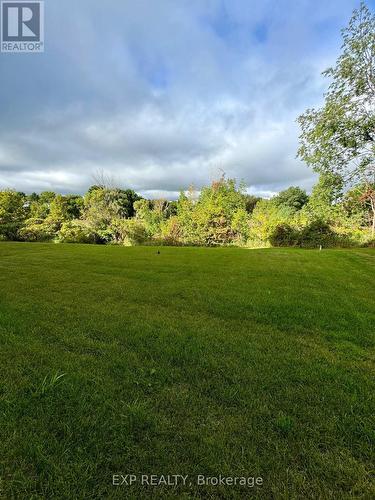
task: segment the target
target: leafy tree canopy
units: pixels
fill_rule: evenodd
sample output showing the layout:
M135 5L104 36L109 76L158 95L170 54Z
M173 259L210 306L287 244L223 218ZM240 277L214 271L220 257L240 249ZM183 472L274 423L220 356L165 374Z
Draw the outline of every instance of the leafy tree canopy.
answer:
M348 26L342 32L343 39L342 52L334 66L322 73L331 80L325 99L325 105L320 109L308 109L298 120L301 127L299 157L321 174L332 174L341 176L345 184L363 183L367 188L375 182L375 17L362 2L359 9L355 10ZM375 229L375 196L370 196L373 212L373 232Z
M342 31L343 39L342 53L334 66L326 70L323 74L332 80L325 97L325 105L320 109L308 109L299 119L301 130L301 144L298 155L318 172L332 172L343 176L345 181L364 180L373 181L375 173L375 151L374 147L375 131L375 16L371 14L363 2L359 9L355 10L347 28Z
M289 208L294 211L301 210L303 206L307 203L309 198L305 191L300 188L301 187L292 186L287 189L280 192L277 196L273 198L274 203L278 206L283 206Z

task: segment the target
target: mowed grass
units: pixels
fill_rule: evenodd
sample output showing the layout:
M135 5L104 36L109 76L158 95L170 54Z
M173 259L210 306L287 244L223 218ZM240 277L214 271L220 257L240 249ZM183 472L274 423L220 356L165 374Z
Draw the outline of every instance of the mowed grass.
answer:
M0 243L0 497L45 499L136 498L370 498L375 495L373 476L374 410L375 250L222 249L166 248L134 247ZM189 474L189 483L184 487L112 486L112 474ZM197 486L196 474L263 477L262 487Z

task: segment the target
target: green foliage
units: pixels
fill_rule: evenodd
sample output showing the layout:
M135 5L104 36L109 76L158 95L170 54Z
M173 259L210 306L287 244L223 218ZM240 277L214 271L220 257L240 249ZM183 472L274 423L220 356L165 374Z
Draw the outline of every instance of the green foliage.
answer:
M125 218L132 218L135 214L134 203L142 198L133 191L134 190L128 189L125 190L121 189L113 189L113 196L114 202L117 207L117 212L120 217Z
M0 223L17 222L21 220L25 217L25 196L21 193L17 192L13 190L7 190L3 191L0 191Z
M26 207L26 200L24 194L11 190L7 190L3 191L0 191L0 238L5 239L14 240L18 239L18 233L22 223L24 221L27 212Z
M244 220L247 216L244 197L242 187L237 188L235 180L231 179L225 179L224 175L219 181L213 182L211 186L202 189L197 202L193 207L193 216L196 226L195 226L198 242L202 242L205 245L212 246L232 243L236 238L244 236L239 232L244 229Z
M112 238L110 227L112 220L120 216L121 210L121 206L118 202L118 190L97 187L88 191L84 198L84 211L83 216L92 232L98 235L99 242L110 242Z
M161 227L161 240L164 244L173 246L182 244L182 230L180 221L179 216L175 215L165 220Z
M269 239L272 246L277 247L284 247L295 246L297 242L298 235L298 231L293 227L286 223L278 224L274 229Z
M167 205L165 209L165 214L167 219L173 217L177 215L178 207L178 202L176 201L170 201L166 203L168 204Z
M39 199L38 201L42 204L50 205L55 198L56 197L56 193L51 191L44 191L39 195Z
M29 218L44 219L48 218L60 224L66 220L70 220L80 218L83 207L83 198L78 195L68 195L64 196L53 192L44 192L40 194L33 193L27 197L27 200L29 208Z
M131 219L122 219L118 218L113 220L110 229L113 236L113 240L117 243L129 246L134 245L139 245L146 242L149 235L145 226L141 220L135 218Z
M355 186L347 192L345 194L343 198L343 208L350 219L355 221L356 225L359 227L370 227L373 223L373 207L375 204L375 184L370 185L362 183Z
M326 222L318 220L315 220L301 230L298 240L299 240L299 246L306 247L315 247L319 245L326 246L334 246L335 239L335 235L330 226Z
M43 219L31 218L27 219L19 231L19 236L23 241L40 242L51 241L56 237L60 224L53 221L49 219Z
M358 184L345 193L342 177L333 173L323 173L309 198L303 190L294 186L283 191L270 200L255 199L249 195L244 194L244 188L234 180L223 177L198 191L191 188L186 192L181 192L178 201L168 201L163 199L149 200L141 198L132 191L96 186L91 187L84 197L77 195L62 195L50 192L27 195L13 191L0 191L0 239L19 239L27 241L47 241L136 245L144 244L208 246L236 245L241 246L318 246L322 238L320 233L312 230L314 223L324 222L336 236L327 235L324 244L362 245L371 239L368 234L373 204L375 200L375 190L367 184ZM131 209L131 200L135 200Z
M372 239L369 239L362 244L362 247L367 248L374 248L375 250L375 239L371 238Z
M67 195L66 197L65 195L66 205L66 216L68 220L79 219L81 216L83 212L84 204L84 200L82 196L78 195Z
M328 69L324 74L332 80L325 98L325 106L319 110L309 110L298 119L302 128L301 137L301 146L299 152L301 158L320 172L333 172L341 175L350 174L351 178L362 179L363 175L369 174L373 176L374 148L373 144L375 124L374 106L375 102L375 16L371 14L363 2L359 9L354 11L348 27L343 30L343 45L342 52L334 67Z
M138 200L134 205L136 212L136 219L142 222L149 238L155 241L170 244L182 244L205 245L211 246L229 244L235 241L246 241L248 233L248 216L245 209L245 200L241 188L237 188L234 180L227 180L223 178L208 187L202 188L201 193L196 193L192 187L187 193L181 192L178 202L167 202L163 200Z
M158 200L148 200L142 199L134 202L134 207L138 221L142 221L145 228L146 232L151 238L160 235L161 227L162 222L167 218L168 202L162 199Z
M277 247L290 247L295 246L303 248L334 247L349 247L359 243L361 235L357 234L355 240L351 238L355 235L348 233L336 233L329 224L321 220L315 220L302 227L292 226L288 224L281 224L276 227L270 238L271 245Z
M261 200L256 206L250 220L250 236L252 240L258 240L262 242L268 242L273 235L277 227L281 224L288 224L292 217L292 213L291 209L282 205L278 206L273 200Z
M247 210L243 208L239 208L234 212L231 223L232 230L234 231L235 236L235 240L239 243L246 243L247 239L248 239L250 234L249 215Z
M181 191L177 205L178 231L179 237L184 244L197 244L201 243L198 234L198 228L195 219L195 213L194 209L196 201L196 194L193 188L191 186L187 193Z
M298 118L301 128L299 157L321 174L339 175L346 184L360 183L373 184L375 179L374 163L375 159L375 17L362 2L359 9L355 10L348 26L343 31L343 40L342 53L334 66L325 71L324 75L330 78L331 82L325 97L325 104L320 110L310 109ZM375 199L372 208L372 226L375 233Z
M314 187L308 203L305 208L310 215L311 220L317 219L329 222L335 220L340 214L342 207L339 203L343 196L343 181L340 175L328 172L320 175L318 182Z
M273 202L278 206L287 208L295 212L302 209L304 205L308 202L309 198L305 191L300 188L295 186L292 186L287 189L280 192L277 196L273 198Z
M85 196L84 200L85 206L85 216L95 225L100 226L104 224L108 224L112 217L129 218L134 216L134 203L141 198L132 190L125 190L114 188L110 188L92 187Z
M98 236L93 230L87 223L86 221L78 220L73 220L62 223L61 227L58 233L58 241L65 243L95 243L100 241Z
M48 215L47 220L53 221L58 227L62 225L61 224L69 219L68 208L68 201L64 196L57 194L50 204L50 210Z

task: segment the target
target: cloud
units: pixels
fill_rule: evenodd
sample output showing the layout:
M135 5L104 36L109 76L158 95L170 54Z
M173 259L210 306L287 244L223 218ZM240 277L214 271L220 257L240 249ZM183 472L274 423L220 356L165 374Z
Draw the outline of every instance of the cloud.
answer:
M0 187L13 187L27 192L51 189L66 192L84 192L93 181L92 174L100 168L111 174L123 185L153 196L158 192L170 198L193 182L199 188L223 170L230 176L243 179L252 193L273 193L292 184L310 189L316 176L295 157L298 144L298 129L294 120L306 107L319 104L325 84L319 72L336 59L340 45L339 30L347 21L356 2L349 0L326 2L265 1L251 2L244 0L173 1L169 0L128 2L85 0L79 3L68 1L46 3L46 50L44 54L0 54Z

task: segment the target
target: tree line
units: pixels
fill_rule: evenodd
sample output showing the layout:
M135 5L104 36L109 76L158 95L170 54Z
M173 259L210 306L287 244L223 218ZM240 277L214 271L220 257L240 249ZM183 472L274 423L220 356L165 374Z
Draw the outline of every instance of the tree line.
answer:
M372 219L373 215L370 201L366 195L367 185L360 184L345 192L340 177L330 174L323 174L309 196L300 187L290 187L270 199L263 199L246 193L245 186L224 176L198 191L192 187L186 191L182 191L177 201L144 199L132 190L98 185L92 186L85 195L64 195L48 192L28 195L12 190L0 190L0 239L24 241L117 244L131 245L146 244L217 246L232 245L259 247L266 246L300 246L304 247L373 244Z

